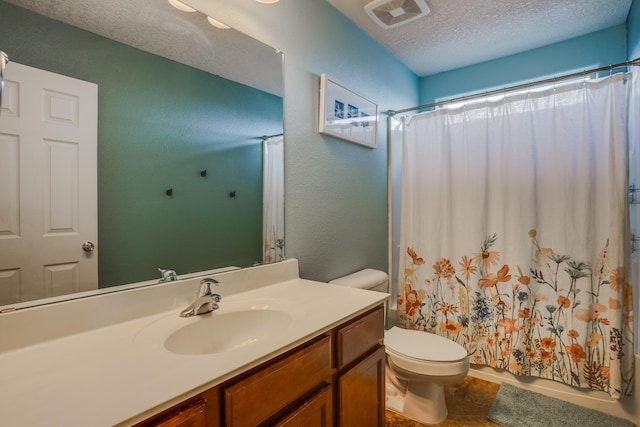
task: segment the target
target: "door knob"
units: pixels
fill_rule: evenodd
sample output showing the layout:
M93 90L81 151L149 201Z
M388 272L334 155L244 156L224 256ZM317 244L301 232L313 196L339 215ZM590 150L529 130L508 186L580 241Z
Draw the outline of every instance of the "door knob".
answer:
M84 244L83 242L82 249L86 252L93 252L95 249L95 244L91 242L85 242Z

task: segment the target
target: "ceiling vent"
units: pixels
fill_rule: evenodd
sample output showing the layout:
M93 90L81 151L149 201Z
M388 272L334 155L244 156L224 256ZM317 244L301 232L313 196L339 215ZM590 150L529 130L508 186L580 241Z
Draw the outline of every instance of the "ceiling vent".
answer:
M424 0L375 0L364 6L365 11L371 18L375 22L383 28L387 29L406 24L414 20L427 15L431 11Z

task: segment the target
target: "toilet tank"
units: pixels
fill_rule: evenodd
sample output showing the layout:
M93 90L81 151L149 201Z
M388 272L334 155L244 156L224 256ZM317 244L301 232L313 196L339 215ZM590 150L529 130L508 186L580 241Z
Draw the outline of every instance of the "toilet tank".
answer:
M332 280L328 283L337 285L358 288L388 293L388 275L383 271L372 269L364 269L351 274Z

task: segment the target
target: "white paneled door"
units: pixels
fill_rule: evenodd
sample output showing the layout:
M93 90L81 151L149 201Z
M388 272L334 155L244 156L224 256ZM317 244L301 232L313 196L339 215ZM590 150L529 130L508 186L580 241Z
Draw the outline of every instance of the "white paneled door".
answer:
M97 107L98 87L94 84L15 63L9 63L6 68L5 85L0 114L0 306L97 288Z

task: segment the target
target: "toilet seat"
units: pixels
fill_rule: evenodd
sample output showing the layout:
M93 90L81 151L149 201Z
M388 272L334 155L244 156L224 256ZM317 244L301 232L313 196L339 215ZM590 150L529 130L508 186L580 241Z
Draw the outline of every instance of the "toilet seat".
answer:
M421 331L405 329L395 326L385 332L384 337L385 345L394 351L393 352L409 358L435 362L451 362L460 360L467 357L467 352L465 348L453 341L438 335L432 333Z
M427 332L403 329L395 326L385 332L384 340L386 352L397 366L411 372L432 376L447 376L456 375L467 372L469 367L466 348L446 338Z

